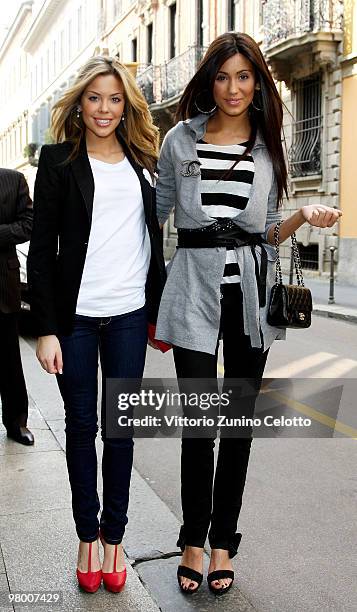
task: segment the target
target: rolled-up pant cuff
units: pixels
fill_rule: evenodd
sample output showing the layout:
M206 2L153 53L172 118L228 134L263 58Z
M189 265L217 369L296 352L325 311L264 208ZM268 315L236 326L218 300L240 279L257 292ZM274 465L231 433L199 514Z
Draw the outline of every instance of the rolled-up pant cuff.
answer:
M201 548L203 548L205 544L206 538L205 536L201 536L186 534L183 526L181 526L178 539L176 544L183 552L186 546L191 546Z
M80 533L77 529L77 534L79 539L83 542L89 543L94 542L98 539L99 535L99 533L98 531L95 535L93 534L92 536L88 536L82 533Z
M122 542L122 538L118 539L108 538L103 534L101 534L103 539L107 544L114 545L120 544Z
M224 538L221 539L216 537L214 538L209 535L209 542L211 549L218 549L227 550L229 554L229 558L233 558L237 554L238 548L243 534L236 532L230 539Z

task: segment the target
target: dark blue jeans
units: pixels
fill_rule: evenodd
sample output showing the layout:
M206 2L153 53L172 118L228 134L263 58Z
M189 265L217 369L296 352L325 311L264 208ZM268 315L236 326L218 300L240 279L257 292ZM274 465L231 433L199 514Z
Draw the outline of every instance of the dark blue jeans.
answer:
M98 384L98 352L100 356L102 376L101 433L104 447L102 461L103 493L103 505L100 523L100 528L106 542L112 544L121 543L127 521L127 513L133 456L133 439L106 438L105 429L105 378L142 378L144 368L147 342L147 323L146 306L133 312L111 317L99 318L76 315L74 330L70 336L59 336L63 358L63 374L56 376L65 407L66 455L69 477L72 493L72 505L77 534L81 541L90 542L97 540L99 528L98 515L100 505L97 489L97 459L95 441L98 429L97 406Z

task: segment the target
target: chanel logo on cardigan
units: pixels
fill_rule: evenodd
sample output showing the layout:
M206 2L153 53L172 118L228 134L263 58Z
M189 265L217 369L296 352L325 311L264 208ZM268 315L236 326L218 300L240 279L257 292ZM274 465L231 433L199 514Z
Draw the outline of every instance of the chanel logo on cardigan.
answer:
M192 177L199 176L201 172L200 171L200 167L201 163L197 160L186 160L182 162L183 169L182 167L181 173L182 176L187 177Z

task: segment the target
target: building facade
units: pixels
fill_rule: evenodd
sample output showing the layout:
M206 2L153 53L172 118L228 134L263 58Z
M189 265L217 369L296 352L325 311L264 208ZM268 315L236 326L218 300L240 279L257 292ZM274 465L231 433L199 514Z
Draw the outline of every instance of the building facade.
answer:
M270 67L285 105L284 120L284 138L289 170L290 198L284 202L284 215L306 204L324 204L343 208L343 216L340 225L323 232L305 224L297 233L303 265L308 274L328 275L331 254L330 247L337 247L335 255L339 278L357 285L357 266L347 265L357 260L357 213L354 205L353 160L355 137L354 107L357 91L356 60L357 0L44 0L36 0L23 3L0 50L0 73L5 84L1 92L0 152L2 165L30 170L36 162L36 149L49 139L48 128L52 105L75 76L77 69L88 57L99 53L117 56L124 63L132 67L162 135L172 126L179 98L211 41L218 35L229 30L247 32L259 43ZM176 233L171 219L165 229L165 245L168 258L175 249ZM287 242L282 248L284 270L290 267L290 247Z
M281 86L282 95L286 108L284 119L284 132L290 172L290 199L283 204L288 213L307 204L322 204L340 208L341 138L342 116L342 72L341 65L343 58L343 2L339 0L266 0L262 5L263 40L262 49L271 68L273 76ZM338 237L339 227L321 230L305 224L297 233L303 267L311 272L328 273L331 254L330 247L338 247ZM285 245L282 250L287 260L289 254L289 246Z
M340 180L340 206L343 212L340 229L339 242L339 263L338 270L339 278L345 282L357 285L357 214L355 177L356 179L356 155L355 151L357 139L356 104L357 94L357 0L344 0L344 33L343 58L341 63L342 79L341 111L342 123L341 131Z
M80 65L96 52L100 35L97 18L98 14L97 0L34 0L22 4L5 40L0 50L0 74L7 85L2 89L0 105L1 111L0 145L1 165L19 169L26 175L31 188L34 182L39 151L42 144L51 141L49 131L51 109L54 103L71 83Z
M30 142L31 122L29 116L29 108L31 103L30 86L30 77L31 71L28 54L23 50L22 41L27 32L31 20L32 2L24 2L21 6L0 49L0 78L1 82L0 97L0 166L23 169L26 163L23 153L26 145Z

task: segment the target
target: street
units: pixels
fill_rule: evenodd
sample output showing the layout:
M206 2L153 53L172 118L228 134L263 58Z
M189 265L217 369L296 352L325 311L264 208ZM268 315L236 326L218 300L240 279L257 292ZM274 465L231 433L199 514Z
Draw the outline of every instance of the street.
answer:
M357 508L356 439L258 439L254 441L239 528L243 535L241 547L234 561L239 587L256 610L274 612L330 611L355 610L357 598L356 584L357 566L355 521ZM275 342L270 353L265 374L266 378L292 377L297 378L344 378L357 379L357 326L347 323L315 316L310 330L290 330L286 341ZM135 467L180 521L179 457L180 440L143 440L136 440ZM167 367L167 376L174 376L171 354L148 359L146 376L162 376ZM357 439L356 408L355 403L342 408L353 419ZM232 594L232 610L241 608L234 607Z
M238 554L235 558L236 585L223 602L215 601L204 586L193 598L184 598L177 588L175 572L178 561L176 539L181 519L179 477L180 443L178 439L141 439L135 441L135 469L133 475L128 529L125 538L125 550L134 568L129 576L127 592L115 608L110 594L97 593L89 599L77 591L74 576L76 539L71 521L70 498L64 459L64 426L62 408L55 380L41 370L35 359L35 339L27 335L21 342L26 377L32 401L30 424L37 438L34 449L24 449L8 441L1 445L3 482L0 511L1 544L9 583L12 589L54 588L54 584L64 592L65 609L116 609L155 610L157 604L162 611L206 610L224 606L225 610L256 610L260 612L346 612L355 610L357 565L355 524L357 492L356 462L357 456L356 439L325 426L325 438L256 438L254 442L238 530L244 534ZM289 332L287 341L275 342L269 358L264 378L348 378L351 385L357 377L357 325L315 316L310 330ZM171 351L164 356L149 347L145 377L174 378L174 371ZM336 421L357 431L354 403L342 396ZM55 583L48 568L57 564L52 551L55 524L57 536L63 539ZM33 568L34 561L43 564L39 544L46 553L46 570L41 580ZM17 504L6 498L13 472L15 476ZM320 421L324 412L323 401L318 400L310 408ZM26 556L13 551L13 545L25 536ZM17 532L14 527L22 516L27 520ZM139 593L143 603L141 607L130 598ZM63 538L62 531L67 528L70 533ZM38 535L39 528L44 530L45 535Z

